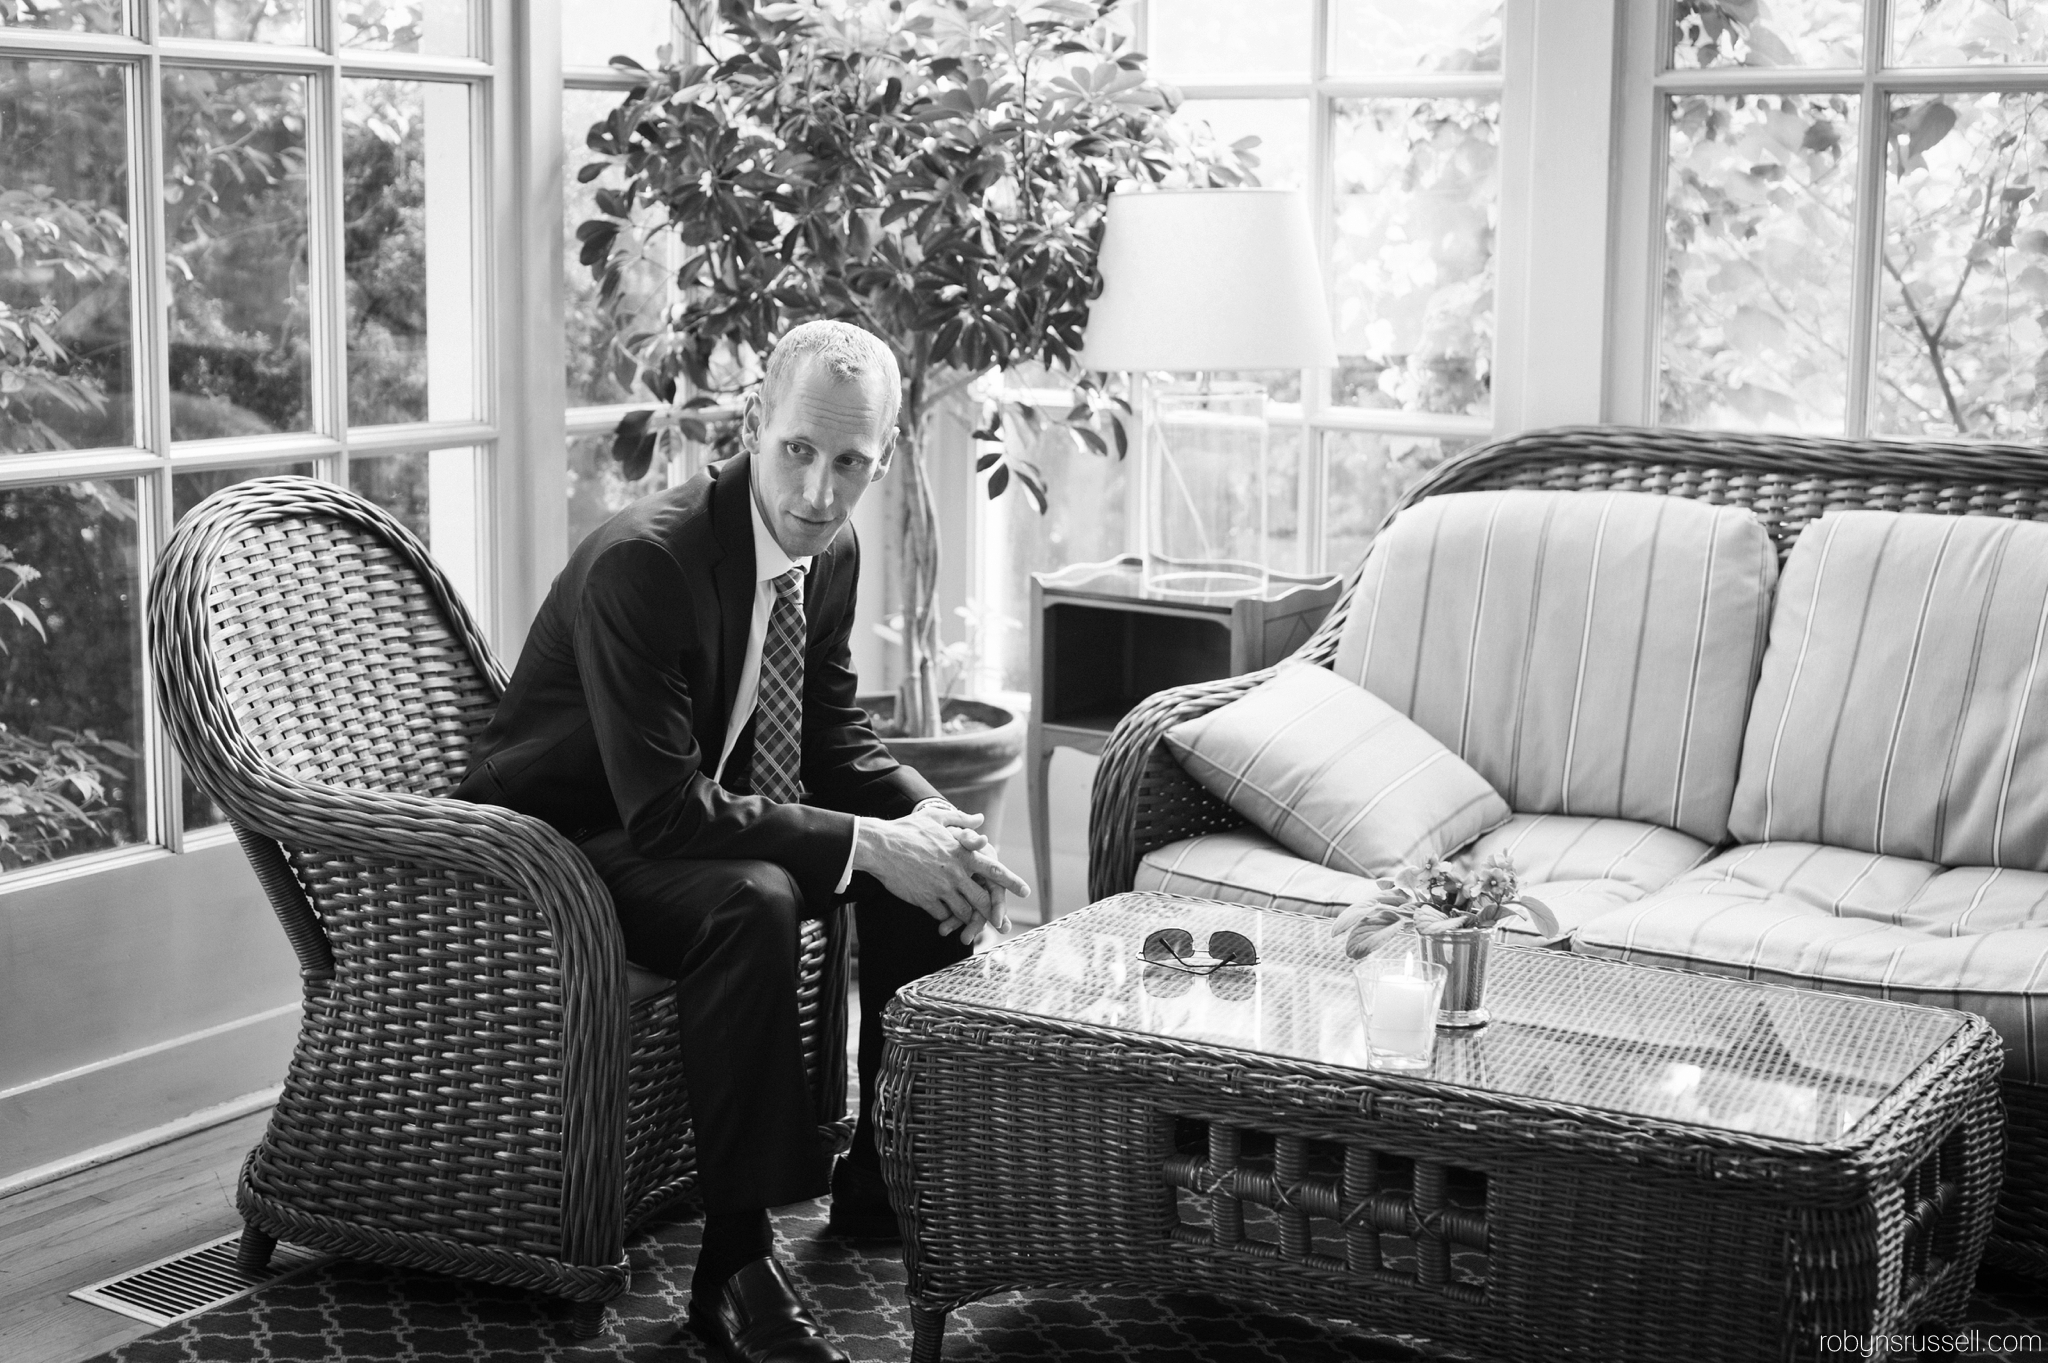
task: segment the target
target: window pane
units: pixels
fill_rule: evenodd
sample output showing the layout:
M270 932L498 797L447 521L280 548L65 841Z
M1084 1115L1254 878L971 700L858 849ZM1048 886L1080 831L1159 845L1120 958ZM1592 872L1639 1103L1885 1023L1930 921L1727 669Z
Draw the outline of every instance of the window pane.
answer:
M479 539L478 452L470 447L418 453L352 458L348 464L350 489L383 507L426 543L432 555L473 610L479 607Z
M223 488L254 478L282 474L313 476L314 466L308 462L288 464L199 470L175 473L171 482L174 519L179 521L204 499ZM226 822L226 815L194 782L187 771L182 777L181 804L183 827L189 831Z
M657 459L640 480L626 481L611 454L612 437L609 433L570 439L567 446L569 543L572 549L601 524L639 498L671 486L669 463Z
M406 52L446 56L472 55L470 0L344 0L339 15L341 45L345 48Z
M250 42L304 45L310 41L305 0L159 0L159 30L162 36Z
M120 68L62 61L0 60L0 454L133 443L132 292L128 264L127 183L127 97Z
M1892 26L1893 60L1899 64L1949 66L1983 63L2048 63L2048 10L2036 0L1894 0Z
M1340 362L1333 384L1333 401L1339 405L1445 413L1487 413L1490 409L1495 241L1498 211L1498 102L1446 98L1335 101L1334 157L1337 228L1328 269Z
M1498 71L1501 67L1503 0L1343 0L1332 0L1330 66L1333 75L1350 75L1421 70L1456 71Z
M1883 433L1952 434L2038 442L2048 419L2048 329L2048 93L2004 93L1902 100L1891 108L1882 271L1883 291L1874 420Z
M1427 438L1355 431L1330 431L1323 434L1326 469L1326 525L1324 569L1332 573L1349 573L1361 560L1371 536L1405 490L1447 458L1478 442L1464 438Z
M0 641L7 646L0 654L0 869L13 869L137 841L146 823L140 731L142 713L137 525L134 479L120 479L0 490Z
M61 30L111 33L123 31L123 0L0 0L0 24Z
M1861 65L1865 0L1742 0L1675 0L1672 65L1681 69L1715 66L1785 67L1832 67Z
M658 63L657 49L671 43L675 9L670 0L578 0L561 5L562 63L565 67L608 65L614 55L627 55L650 69Z
M1254 22L1242 0L1174 0L1150 5L1146 46L1152 69L1165 79L1214 78L1280 78L1306 80L1310 75L1311 0L1261 0Z
M1273 425L1269 434L1267 567L1284 572L1306 572L1301 538L1302 508L1302 476L1307 446L1306 434L1301 426Z
M1852 267L1856 99L1842 96L1682 96L1672 100L1663 294L1660 419L1667 424L1728 429L1763 428L1839 433L1844 424Z
M1307 99L1196 99L1184 101L1180 111L1182 118L1206 122L1220 143L1230 145L1250 136L1261 140L1250 153L1260 185L1276 188L1306 189L1308 185L1310 114Z
M1135 438L1127 458L1090 453L1062 429L1049 428L1034 437L1020 422L1005 420L1003 427L1008 456L1035 464L1047 488L1048 509L1042 516L1013 478L1010 489L994 500L984 500L986 534L983 585L992 595L976 603L980 613L984 679L994 690L1029 691L1032 686L1029 631L1020 623L1030 620L1030 574L1113 559L1130 549L1134 539L1126 533L1127 489L1139 453ZM951 637L952 620L944 626Z
M351 78L344 82L344 197L349 379L348 410L351 425L473 418L476 414L473 322L470 105L468 87L449 83Z
M590 268L579 261L582 244L574 235L579 224L597 216L596 195L600 188L617 186L622 178L615 166L591 184L578 183L577 170L595 158L587 146L588 131L621 103L618 91L567 89L563 91L565 343L567 399L570 406L596 405L651 398L646 386L638 380L633 361L616 345L623 336L656 329L667 301L666 233L644 246L649 253L639 265L626 271L620 300L631 312L609 310L599 304L598 287Z
M310 356L307 297L306 77L166 67L163 77L166 153L164 196L169 255L171 424L173 439L190 440L310 429Z

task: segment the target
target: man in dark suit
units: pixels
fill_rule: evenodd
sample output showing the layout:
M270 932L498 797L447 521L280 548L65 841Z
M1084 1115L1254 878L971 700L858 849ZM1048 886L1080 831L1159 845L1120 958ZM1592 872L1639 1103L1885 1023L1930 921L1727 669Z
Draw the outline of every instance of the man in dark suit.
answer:
M848 521L863 492L885 475L894 446L900 377L889 349L857 327L827 322L796 327L776 348L743 418L746 452L677 488L641 499L593 532L574 552L539 611L508 688L457 793L540 816L577 841L611 891L630 961L678 980L683 1052L707 1221L692 1288L691 1324L735 1360L817 1363L840 1359L774 1259L766 1208L834 1192L833 1229L845 1234L893 1234L871 1126L882 1008L903 983L965 957L984 926L1002 921L1003 894L1027 889L988 853L979 818L951 808L921 776L891 759L857 704L849 653L860 551ZM854 898L861 959L860 1115L852 1149L835 1173L816 1127L803 1071L797 1004L797 924L846 894Z

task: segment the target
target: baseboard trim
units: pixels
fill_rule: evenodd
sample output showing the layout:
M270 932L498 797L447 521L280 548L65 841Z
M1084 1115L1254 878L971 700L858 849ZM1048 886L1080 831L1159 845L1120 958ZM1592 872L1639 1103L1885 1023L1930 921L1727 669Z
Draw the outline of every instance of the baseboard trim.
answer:
M0 1199L227 1122L274 1105L283 1092L281 1083L256 1091L108 1143L0 1179Z

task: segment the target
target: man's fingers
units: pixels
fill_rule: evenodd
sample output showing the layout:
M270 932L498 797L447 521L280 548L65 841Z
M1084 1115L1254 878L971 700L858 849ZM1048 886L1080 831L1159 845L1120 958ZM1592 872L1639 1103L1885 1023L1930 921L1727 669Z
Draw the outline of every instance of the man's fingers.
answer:
M976 858L976 874L978 878L1009 892L1028 899L1031 887L1018 876L992 857L981 856Z
M969 814L950 806L934 806L921 812L923 816L948 827L968 829L980 829L985 817L980 814Z

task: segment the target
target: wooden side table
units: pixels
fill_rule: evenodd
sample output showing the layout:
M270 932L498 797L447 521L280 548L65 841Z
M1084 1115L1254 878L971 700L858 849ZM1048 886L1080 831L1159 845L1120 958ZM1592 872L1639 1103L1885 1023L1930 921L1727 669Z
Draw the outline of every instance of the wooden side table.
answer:
M1143 698L1161 689L1245 673L1279 661L1304 643L1337 600L1342 578L1274 573L1264 595L1209 599L1146 592L1137 555L1073 566L1056 572L1033 574L1031 611L1032 705L1027 728L1027 780L1037 893L1051 916L1048 771L1053 749L1063 746L1099 755L1116 723Z

